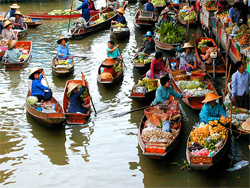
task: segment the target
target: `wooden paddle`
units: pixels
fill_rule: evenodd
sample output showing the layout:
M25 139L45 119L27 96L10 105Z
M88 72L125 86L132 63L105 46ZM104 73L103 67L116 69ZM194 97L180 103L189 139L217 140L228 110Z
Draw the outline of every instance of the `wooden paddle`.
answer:
M69 33L71 19L71 11L70 12L70 14L68 27L68 31ZM69 9L72 10L73 2L73 0L71 0L71 9Z
M90 100L92 104L95 114L97 114L94 104L92 100L92 98L90 98ZM83 73L81 71L82 77L82 79L83 85L85 85L83 84L87 81L85 81L85 77ZM90 92L89 94L89 89L87 88L88 95L91 97ZM86 87L87 87L87 86L86 85Z
M44 73L43 76L44 77L48 87L50 88L50 86L49 85L46 77Z

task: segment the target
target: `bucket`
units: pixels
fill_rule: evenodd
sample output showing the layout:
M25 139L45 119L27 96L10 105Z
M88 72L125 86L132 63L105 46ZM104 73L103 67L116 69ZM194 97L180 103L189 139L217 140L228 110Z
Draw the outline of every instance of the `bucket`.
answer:
M211 19L213 20L211 20L213 28L216 28L216 20Z

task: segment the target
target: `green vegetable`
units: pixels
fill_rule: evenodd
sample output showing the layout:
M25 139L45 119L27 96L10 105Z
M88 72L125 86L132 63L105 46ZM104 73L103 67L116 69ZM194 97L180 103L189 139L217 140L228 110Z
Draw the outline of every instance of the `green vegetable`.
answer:
M36 105L34 104L38 102L38 98L35 96L29 96L27 99L29 104L30 104L31 106Z

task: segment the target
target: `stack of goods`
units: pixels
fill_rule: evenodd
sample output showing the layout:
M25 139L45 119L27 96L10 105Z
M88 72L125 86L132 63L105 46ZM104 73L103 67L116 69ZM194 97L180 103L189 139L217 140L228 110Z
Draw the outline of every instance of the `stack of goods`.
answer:
M188 142L188 148L190 156L207 156L212 157L220 150L220 146L222 146L224 142L228 135L228 133L227 129L223 126L216 120L214 121L210 121L209 124L201 123L199 124L191 131L190 136Z
M48 13L48 15L70 15L70 11L72 11L70 9L67 9L63 10L54 10ZM78 10L71 13L72 14L81 14L81 12L82 11Z
M167 108L152 107L145 110L145 114L147 118L145 125L142 131L142 140L146 143L150 142L151 143L164 143L166 147L172 143L172 142L176 137L179 133L180 129L179 128L178 123L175 122L176 119L180 118L180 112L178 108L178 103L177 101L173 101Z
M121 62L116 66L117 65L113 65L113 67L115 71L117 74L117 75L121 74L123 70L122 63Z
M204 96L208 93L213 92L212 90L207 89L207 86L202 82L198 79L193 79L195 80L189 81L182 80L177 82L177 84L181 90L182 90L185 95L191 97Z
M27 17L23 18L23 22L32 22L34 21L30 18Z
M216 14L217 16L225 26L228 26L229 22L228 11L224 11L218 14Z
M157 5L165 5L166 4L165 0L152 0L152 4Z
M156 90L159 85L158 80L159 79L149 79L145 77L141 80L139 80L137 84L133 86L132 92L143 93L144 93Z
M155 38L161 42L164 43L169 44L173 44L182 43L184 40L185 33L184 32L184 28L182 27L178 27L171 21L172 22L162 23L159 28L158 26L155 31L156 31L156 35Z
M108 13L102 13L104 14L99 13L99 17L98 20L95 21L96 24L103 22L111 17L115 15L115 13L114 12L110 12Z
M218 7L218 1L216 0L204 0L206 1L202 2L203 5L207 7L213 8Z
M187 9L182 10L184 9L182 9L179 13L180 18L185 21L196 20L197 16L197 14L193 11L191 11L186 17L187 11L186 12Z
M248 26L243 24L243 25L240 26L238 31L235 34L237 35L234 37L234 41L235 39L239 44L241 46L250 45L250 30Z
M146 64L151 62L155 56L154 52L153 54L150 54L150 56L146 56L144 52L140 52L137 57L133 60L135 64Z
M2 39L0 42L0 46L7 46L9 42L7 41L9 40Z
M34 106L37 102L38 104L38 98L35 96L29 96L27 99L29 104L32 106Z
M68 60L60 59L59 58L57 68L58 66L70 68L72 66L71 63L72 59L66 59Z
M212 41L208 39L202 39L198 44L198 48L201 52L202 53L206 53L207 48L208 49L207 45L206 45L208 41Z
M111 26L113 27L113 32L120 31L127 31L128 29L126 25L127 24L118 23Z
M231 34L235 26L236 26L236 29L238 27L236 23L234 23L232 24L228 27L225 29L228 34Z

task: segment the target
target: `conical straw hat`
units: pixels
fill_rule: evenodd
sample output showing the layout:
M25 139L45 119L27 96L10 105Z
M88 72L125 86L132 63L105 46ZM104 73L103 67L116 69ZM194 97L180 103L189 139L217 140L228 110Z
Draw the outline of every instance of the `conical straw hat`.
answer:
M181 48L193 48L195 46L192 46L192 44L188 42L183 44L185 45Z
M69 82L68 89L67 95L68 94L73 90L79 85L81 84L77 84L72 82L70 84Z
M18 41L19 40L10 40L8 46L8 50L9 50L15 47L15 46Z
M123 14L125 14L125 12L123 8L120 8L116 11Z
M221 98L221 96L219 96L213 92L209 93L207 93L204 100L203 99L202 103L205 103L213 101L217 99Z
M57 42L59 44L61 44L61 40L63 40L63 38L66 42L69 41L69 38L68 38L64 36L60 36Z
M7 20L3 23L4 25L4 27L5 29L8 25L13 24L8 20Z
M15 9L17 9L21 7L17 4L13 4L9 7Z
M33 77L34 73L38 71L40 74L43 70L43 68L34 67L30 69L30 72L29 79L33 79L31 80L35 79Z
M17 11L13 14L16 15L20 15L22 18L23 16L20 11Z

